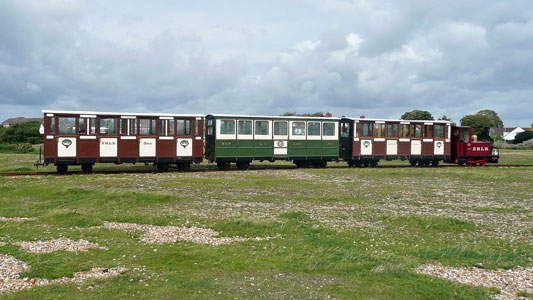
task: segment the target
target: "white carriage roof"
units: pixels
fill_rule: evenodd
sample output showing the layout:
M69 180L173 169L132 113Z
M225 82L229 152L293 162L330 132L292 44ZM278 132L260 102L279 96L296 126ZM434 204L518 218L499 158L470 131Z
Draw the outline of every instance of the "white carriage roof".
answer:
M42 110L43 115L47 113L54 114L63 114L86 115L100 115L123 116L150 116L173 117L205 117L201 114L180 114L158 113L140 113L118 112L107 112L85 111L70 111L48 110Z
M355 118L345 117L345 119L348 119L356 121L371 121L386 122L390 122L417 123L442 123L451 124L455 123L453 121L441 120L413 120L393 119L386 119L366 118Z
M220 114L209 114L208 116L220 117L235 118L256 118L277 119L297 119L310 120L308 119L317 120L328 120L337 121L341 119L342 118L334 117L316 117L294 116L273 116L251 115L240 115Z

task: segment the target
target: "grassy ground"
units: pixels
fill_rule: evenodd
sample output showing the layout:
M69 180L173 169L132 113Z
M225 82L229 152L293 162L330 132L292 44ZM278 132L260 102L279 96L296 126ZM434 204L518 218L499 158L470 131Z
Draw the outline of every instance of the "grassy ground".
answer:
M487 269L533 266L533 168L446 168L364 169L328 168L322 169L257 170L242 172L190 173L170 173L131 175L98 175L0 178L0 217L37 217L37 220L18 223L0 221L0 241L7 242L0 250L30 264L32 270L22 275L30 277L58 278L95 267L125 266L129 270L119 277L76 284L47 286L0 296L6 299L51 299L64 298L95 299L123 299L127 297L150 299L200 298L205 299L282 298L397 299L486 299L495 290L465 286L415 273L413 268L426 263L454 266L482 265ZM266 241L248 241L219 246L200 245L187 242L149 246L141 242L138 235L115 230L89 228L105 221L145 223L159 225L194 225L213 229L225 236L262 237L281 235ZM82 238L108 248L91 250L77 254L63 251L46 254L30 254L15 246L10 242L52 239L61 236L77 240ZM0 154L0 171L13 171L30 167L35 155ZM502 163L533 163L533 151L502 151ZM132 168L127 166L101 165L95 169Z

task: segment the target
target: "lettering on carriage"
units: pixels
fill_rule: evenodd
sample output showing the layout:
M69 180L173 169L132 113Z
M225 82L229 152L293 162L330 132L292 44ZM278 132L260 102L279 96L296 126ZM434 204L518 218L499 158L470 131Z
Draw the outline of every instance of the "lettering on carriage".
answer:
M117 143L113 141L101 141L101 144L104 145L114 145Z
M224 146L231 146L231 142L222 142L221 145Z
M143 145L152 145L152 143L150 142L143 141ZM113 142L113 144L114 144L114 143Z
M292 145L295 146L303 146L303 143L299 142L293 142Z

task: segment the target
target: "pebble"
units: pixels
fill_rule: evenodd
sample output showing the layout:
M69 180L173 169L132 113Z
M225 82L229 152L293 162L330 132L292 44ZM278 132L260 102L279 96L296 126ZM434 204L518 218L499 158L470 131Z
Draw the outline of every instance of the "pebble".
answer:
M17 242L12 244L19 246L23 249L28 252L35 253L48 253L60 250L63 250L71 252L86 251L90 248L94 248L98 247L98 244L89 242L89 241L81 239L77 241L74 241L67 238L63 238L54 239L46 241L31 241Z
M476 286L492 287L500 289L500 294L491 295L493 299L501 300L514 299L526 299L528 298L518 296L518 292L525 292L533 295L533 268L527 268L517 267L513 269L506 270L502 269L494 270L488 270L475 267L459 268L448 267L437 265L422 265L417 268L415 272L430 275L449 280L452 280L464 284Z
M20 273L26 272L30 270L30 266L26 263L18 260L12 256L0 254L0 294L28 289L38 286L41 286L53 284L61 284L79 282L92 278L106 278L119 275L127 270L124 268L120 267L105 269L107 268L94 268L90 271L80 272L75 273L73 277L65 277L53 280L38 278L27 278L29 277L20 278Z
M258 237L252 238L245 238L237 236L233 237L216 237L220 234L212 229L197 227L157 226L146 224L105 222L103 226L104 228L131 231L139 231L144 233L140 237L141 241L150 244L174 243L179 240L182 241L187 241L200 244L219 245L232 243L238 241L243 241L252 240L257 241L270 239L273 237L266 237L262 238Z

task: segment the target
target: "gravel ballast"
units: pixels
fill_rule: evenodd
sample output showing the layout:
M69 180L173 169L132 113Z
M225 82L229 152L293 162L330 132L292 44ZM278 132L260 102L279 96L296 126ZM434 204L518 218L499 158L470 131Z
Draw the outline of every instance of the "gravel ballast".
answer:
M30 266L26 263L18 260L12 256L0 254L0 294L28 289L38 286L43 286L53 284L61 284L79 282L93 278L106 278L119 275L127 269L119 267L107 269L101 268L94 268L90 271L80 272L75 273L73 277L65 277L53 280L38 278L20 278L20 273L30 270Z
M519 297L517 293L524 292L529 294L533 294L533 268L523 268L519 267L507 270L502 269L496 270L487 270L475 267L461 268L446 267L437 265L422 265L416 269L416 273L431 275L444 279L451 280L464 284L476 286L492 287L500 289L500 294L492 295L493 299L501 300L514 299L528 299L525 297Z
M187 241L200 244L218 245L227 244L240 241L246 241L253 240L257 241L270 239L273 237L267 237L261 238L257 237L253 238L245 238L237 236L233 237L217 237L220 233L209 228L194 227L160 226L145 224L125 223L105 222L103 227L109 229L116 229L134 232L138 231L143 232L139 239L148 244L153 244L174 243L178 241Z

